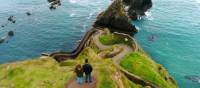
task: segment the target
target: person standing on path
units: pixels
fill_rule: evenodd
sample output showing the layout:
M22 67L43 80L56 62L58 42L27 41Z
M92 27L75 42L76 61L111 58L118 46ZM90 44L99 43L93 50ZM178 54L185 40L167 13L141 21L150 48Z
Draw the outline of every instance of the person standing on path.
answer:
M78 64L75 69L75 71L77 78L77 83L82 84L83 84L83 70L81 64Z
M93 69L91 65L88 63L88 59L85 59L85 64L83 66L83 72L84 72L86 77L85 80L86 84L87 82L91 83L92 82L91 73Z

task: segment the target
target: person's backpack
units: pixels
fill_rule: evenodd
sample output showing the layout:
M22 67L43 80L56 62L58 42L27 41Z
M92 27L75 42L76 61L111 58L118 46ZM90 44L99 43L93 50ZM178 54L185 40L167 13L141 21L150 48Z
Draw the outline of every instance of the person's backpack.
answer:
M93 70L91 65L89 64L85 64L83 67L84 72L87 74L91 73L92 71Z

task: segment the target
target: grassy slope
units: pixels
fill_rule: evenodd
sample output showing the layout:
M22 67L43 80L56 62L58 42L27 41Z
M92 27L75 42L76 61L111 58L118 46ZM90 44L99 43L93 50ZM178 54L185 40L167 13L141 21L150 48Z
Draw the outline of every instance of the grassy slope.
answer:
M104 59L100 58L97 54L98 49L94 49L95 46L92 46L85 48L75 60L70 60L60 63L58 63L51 58L45 58L43 59L39 58L34 60L30 60L18 62L7 64L0 65L0 88L51 88L64 88L65 83L70 80L73 75L73 70L76 64L81 63L79 64L83 64L85 58L88 58L90 62L94 68L94 73L97 78L97 88L143 88L139 85L137 85L128 80L128 79L115 68L111 59ZM120 75L120 76L117 75L121 74Z
M72 69L70 68L66 68L60 67L58 63L52 59L50 58L43 58L45 59L40 59L30 60L18 62L7 64L0 65L0 88L63 88L66 81L67 82L71 77L72 73Z
M137 53L131 53L131 54L126 56L122 61L120 65L130 72L135 74L141 77L154 83L158 85L162 88L174 88L178 87L172 82L174 82L169 75L165 69L160 65L156 63L151 59L145 55L146 54L139 52L135 52Z
M112 33L109 32L105 35L100 36L99 40L101 40L99 41L106 45L107 45L120 44L118 43L130 45L130 42L125 40L125 38L121 36L112 34ZM106 29L107 31L109 30L107 29Z
M117 69L115 67L111 59L100 58L97 54L97 51L96 51L90 47L89 47L85 49L84 50L76 59L76 62L82 64L84 63L85 58L88 58L90 62L94 68L94 73L97 78L98 82L97 83L97 88L122 88L123 85L123 88L141 88L141 86L139 85L137 85L128 80L124 75L120 73L121 72ZM121 79L117 80L116 81L115 77L117 73L121 74L122 75L120 76L116 76L120 78ZM67 60L66 62L68 62Z
M155 62L149 57L144 53L142 52L138 52L136 53L132 53L124 58L120 64L121 66L130 72L142 77L143 78L157 84L163 88L176 88L177 86L175 81L171 78L166 70L160 65ZM119 36L115 37L117 35L114 35L110 33L109 33L105 35L104 35L99 38L102 43L105 44L109 45L112 44L118 44L120 43L125 44L129 44L124 41L124 38L123 38Z

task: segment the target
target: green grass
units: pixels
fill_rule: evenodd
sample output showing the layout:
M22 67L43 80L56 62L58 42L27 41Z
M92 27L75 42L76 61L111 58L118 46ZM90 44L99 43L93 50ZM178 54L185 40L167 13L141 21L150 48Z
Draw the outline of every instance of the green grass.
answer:
M158 85L162 88L176 88L177 86L177 85L173 83L173 82L170 78L169 74L167 72L161 65L157 64L150 58L143 53L139 52L135 53L132 53L128 55L124 58L120 64L121 66L130 72L135 74L141 77L146 80L148 80ZM160 67L160 71L159 69Z
M104 58L100 58L95 51L91 48L85 48L79 55L76 59L77 63L82 64L84 63L85 58L87 58L92 65L94 69L94 74L96 75L97 79L97 88L122 88L119 86L124 86L124 88L143 88L139 85L136 85L136 84L130 81L123 75L122 75L120 80L122 81L122 84L120 84L119 85L118 80L113 79L114 75L118 72L119 73L121 72L114 66L113 62L110 58L106 59Z
M65 83L71 78L72 74L73 73L71 68L65 67L60 67L58 63L51 58L47 58L43 59L39 58L41 59L23 61L19 62L12 63L0 65L0 88L64 88Z
M99 37L100 42L103 44L107 45L120 44L125 44L130 45L131 44L129 40L127 41L126 42L125 37L118 35L116 35L112 33L108 33L108 34L103 35Z

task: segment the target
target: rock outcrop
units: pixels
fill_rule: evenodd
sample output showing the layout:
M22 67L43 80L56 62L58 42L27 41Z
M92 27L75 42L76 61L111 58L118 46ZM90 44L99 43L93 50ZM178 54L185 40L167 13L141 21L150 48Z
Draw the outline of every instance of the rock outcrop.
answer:
M114 0L112 4L109 6L107 10L103 12L98 16L96 21L95 24L96 25L107 27L117 30L136 33L137 31L137 30L133 24L132 23L130 18L125 10L125 7L122 0Z
M142 16L146 14L144 13L152 7L152 1L150 0L123 0L123 2L124 2L127 7L128 5L128 9L127 10L130 17L134 20L136 20L138 16Z
M59 0L47 0L50 4L50 5L49 9L52 10L56 9L56 7L61 5L61 1Z
M16 21L16 17L15 16L11 16L8 18L8 22L9 21L13 23L17 22Z

